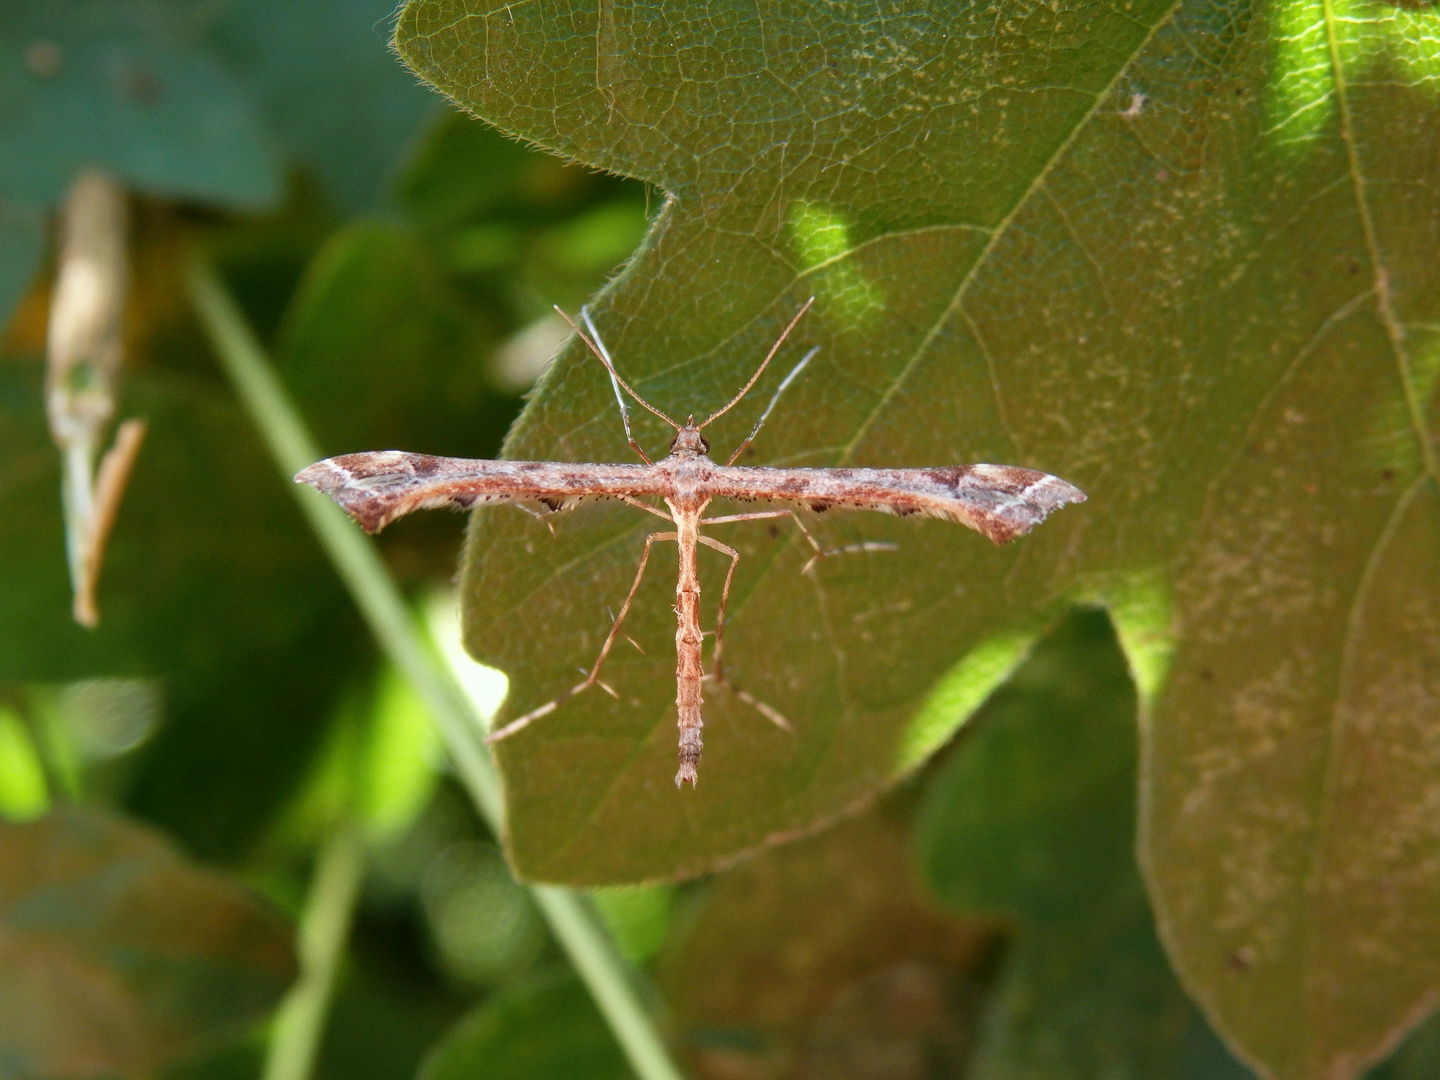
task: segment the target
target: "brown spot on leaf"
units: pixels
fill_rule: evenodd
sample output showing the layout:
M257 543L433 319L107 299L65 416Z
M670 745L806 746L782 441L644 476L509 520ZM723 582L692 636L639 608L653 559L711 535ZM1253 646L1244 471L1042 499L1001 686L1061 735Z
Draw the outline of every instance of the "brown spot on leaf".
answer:
M27 44L24 54L24 63L28 72L36 78L47 79L52 78L58 74L63 66L64 58L63 52L53 41L38 39Z
M148 106L157 104L163 93L163 84L157 75L148 69L138 67L132 69L125 75L123 84L126 95L139 104Z

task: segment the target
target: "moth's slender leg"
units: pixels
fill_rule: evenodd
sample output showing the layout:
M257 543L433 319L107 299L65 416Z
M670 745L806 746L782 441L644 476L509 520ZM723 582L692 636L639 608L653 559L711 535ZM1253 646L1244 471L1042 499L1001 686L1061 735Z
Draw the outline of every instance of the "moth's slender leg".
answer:
M710 537L700 535L699 542L728 556L731 560L722 589L719 606L715 635L715 647L713 655L713 678L718 682L725 683L723 672L723 630L728 597L740 556L737 550Z
M622 494L615 497L622 501L636 508L643 510L670 522L674 520L669 514L637 498Z
M785 717L772 707L730 682L723 674L723 631L728 596L740 555L737 550L711 538L701 535L698 541L730 557L731 561L722 590L715 634L716 639L713 657L713 672L707 677L726 688L744 703L754 708L782 730L793 733L793 728Z
M583 681L551 701L512 721L486 738L486 743L493 743L517 732L533 721L554 711L565 701L599 682L600 669L620 632L620 628L629 610L642 580L653 544L658 541L674 541L678 538L676 532L657 532L647 536L645 545L634 581L592 668Z
M812 548L814 554L802 569L801 573L808 573L819 559L840 554L879 551L893 551L898 549L895 544L887 542L867 542L829 550L824 549L793 509L779 510L732 515L703 519L702 524L719 524L789 517L799 529Z

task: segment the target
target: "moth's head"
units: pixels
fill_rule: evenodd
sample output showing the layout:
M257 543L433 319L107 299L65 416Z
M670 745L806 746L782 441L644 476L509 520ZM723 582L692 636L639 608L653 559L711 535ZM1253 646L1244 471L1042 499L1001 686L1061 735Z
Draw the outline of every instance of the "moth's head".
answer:
M707 455L710 448L708 440L704 438L691 415L683 427L679 428L670 448L670 454L686 456Z

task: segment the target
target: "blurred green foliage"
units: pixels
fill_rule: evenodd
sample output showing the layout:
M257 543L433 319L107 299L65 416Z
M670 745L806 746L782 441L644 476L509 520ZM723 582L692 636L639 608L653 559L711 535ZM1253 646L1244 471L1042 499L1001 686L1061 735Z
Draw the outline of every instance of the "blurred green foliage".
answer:
M494 354L558 302L578 307L644 234L648 196L640 186L565 166L448 110L387 52L388 3L177 3L15 4L1 35L0 85L0 322L9 321L0 357L0 721L0 814L19 821L72 798L135 813L180 839L190 851L236 870L294 915L304 902L311 855L339 814L360 811L374 847L352 948L321 1052L318 1076L403 1076L475 994L556 959L553 946L480 825L451 789L426 717L406 687L382 667L198 333L177 286L183 245L201 243L216 255L327 449L352 450L384 442L458 454L493 455L520 404L516 379L495 376ZM81 162L110 168L136 194L123 414L147 416L151 427L107 555L98 632L70 624L59 512L57 457L46 432L41 382L47 283L36 276L46 215ZM391 567L410 586L441 584L452 575L461 521L440 519L397 530L386 542ZM264 1042L252 1040L178 1066L177 1076L256 1075ZM549 359L530 348L522 380Z

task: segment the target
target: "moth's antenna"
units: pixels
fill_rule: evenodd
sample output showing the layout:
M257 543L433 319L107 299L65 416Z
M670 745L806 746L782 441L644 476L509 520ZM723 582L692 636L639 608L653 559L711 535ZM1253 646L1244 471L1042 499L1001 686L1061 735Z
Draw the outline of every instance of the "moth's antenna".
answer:
M758 434L761 428L785 390L820 350L820 346L816 346L811 349L783 380L747 438L739 445L726 462L727 466L732 465Z
M588 306L582 306L581 315L593 338L593 342L583 333L579 334L602 361L611 375L613 382L617 383L643 407L679 431L682 427L666 414L648 402L635 391L619 376L604 344L588 313Z
M627 440L630 446L646 464L654 464L634 438L630 426L628 409L621 392L622 386L642 405L679 430L675 422L639 397L618 375L604 348L603 341L597 347L598 332L594 340L572 320L564 310L555 304L554 310L560 315L576 334L601 361L610 377L612 388L615 394ZM585 322L594 330L587 308L582 306L581 315Z
M634 437L631 431L629 413L612 365L608 362L608 351L604 350L603 341L598 349L584 333L576 328L577 333L601 358L607 369L620 412L623 428L629 445L647 465L654 464ZM593 323L588 316L588 308L582 305L581 312L582 318L594 333Z
M778 338L759 367L737 395L722 408L714 413L698 426L702 429L728 411L744 397L757 381L797 323L814 303L816 297L812 296L804 303Z

